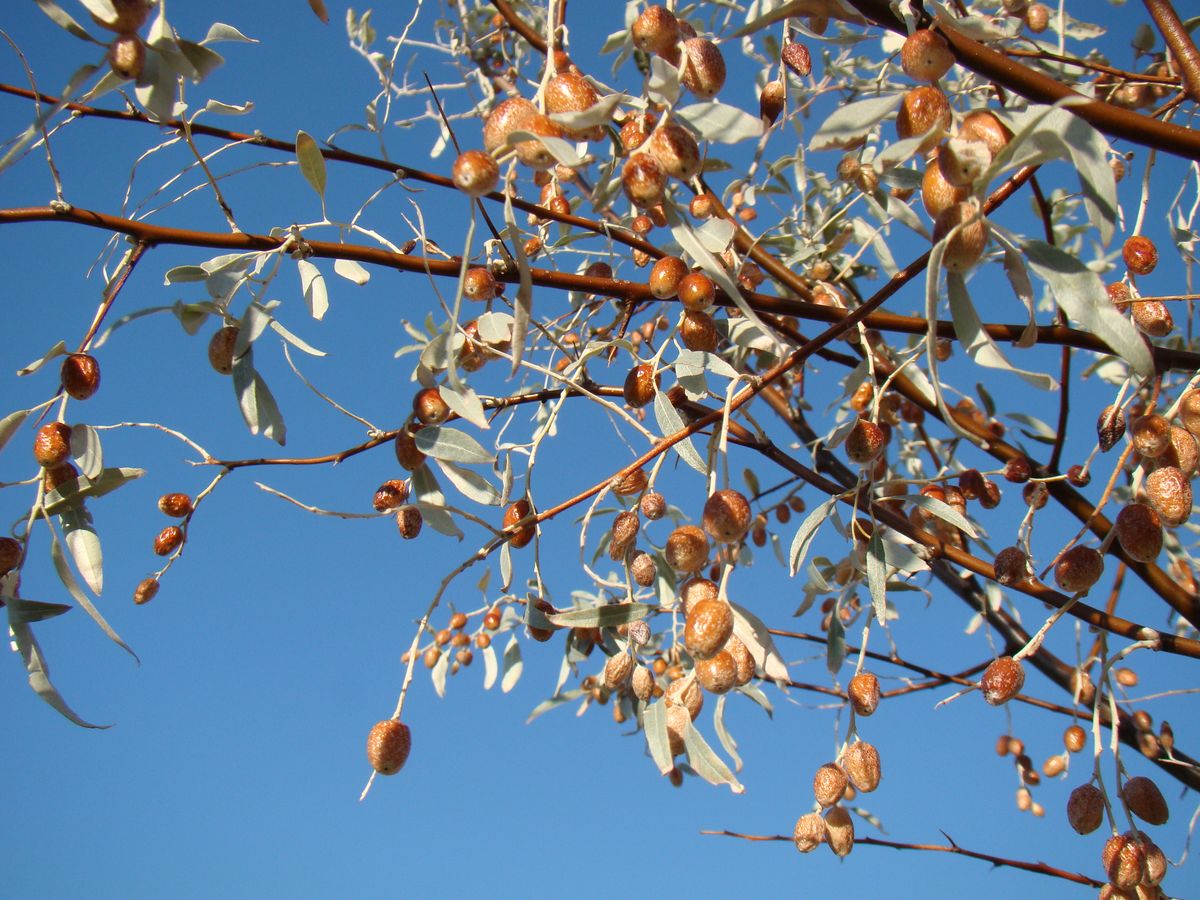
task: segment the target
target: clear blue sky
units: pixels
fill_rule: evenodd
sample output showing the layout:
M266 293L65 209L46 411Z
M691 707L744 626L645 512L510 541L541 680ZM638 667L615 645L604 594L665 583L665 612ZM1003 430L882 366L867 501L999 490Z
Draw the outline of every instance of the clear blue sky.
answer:
M862 846L841 863L825 850L801 858L788 843L755 844L697 834L702 828L785 834L811 801L811 773L833 755L843 722L815 694L771 692L775 717L733 697L726 718L745 762L742 797L691 778L678 790L658 776L639 733L613 723L609 706L576 718L567 706L526 725L528 712L553 689L561 644L525 644L525 674L514 692L482 691L480 662L456 675L442 701L419 670L404 714L415 736L408 766L357 802L368 773L362 746L369 725L391 713L413 624L442 575L473 549L432 533L402 544L388 519L346 522L310 516L253 487L259 480L321 506L366 511L375 485L398 474L387 447L329 470L243 470L220 487L194 522L189 547L150 606L134 608L129 593L155 565L150 542L163 523L154 502L165 491L197 492L209 478L170 437L139 430L106 432L106 460L151 469L147 477L94 505L108 581L100 606L143 661L139 668L77 610L38 628L56 682L80 715L113 728L82 731L58 716L28 689L19 656L0 656L4 816L5 895L15 897L609 896L627 890L695 896L753 895L937 897L1086 896L1085 888L968 860ZM991 748L1010 724L1037 764L1057 750L1065 720L1025 707L996 710L972 695L935 712L936 691L884 703L859 729L884 756L882 788L860 799L896 841L944 843L942 831L963 846L1097 875L1101 838L1073 835L1061 809L1085 770L1037 789L1045 819L1015 812L1016 773ZM322 26L300 0L269 4L171 4L172 21L185 36L201 38L211 20L229 22L263 43L219 45L228 62L191 96L257 104L250 116L208 121L290 140L300 128L321 139L360 116L376 85L367 64L346 47L341 3ZM103 390L68 416L96 423L159 420L230 458L273 453L274 445L246 434L227 382L207 368L203 336L190 339L170 316L159 314L119 330L101 351ZM360 289L326 270L333 308L322 324L307 318L295 277L282 276L269 296L284 300L287 326L331 356L297 361L319 387L382 427L395 427L408 410L410 358L393 359L403 318L420 320L433 301L427 280L380 270ZM4 228L0 269L6 302L0 365L5 384L1 414L40 402L54 390L53 375L10 376L61 338L74 345L90 320L102 283L87 271L104 246L101 232L49 224ZM149 126L86 121L65 128L53 144L70 202L117 213L133 160L155 140ZM989 655L984 637L962 638L968 616L960 602L937 591L932 603L907 593L892 633L902 655L954 672ZM267 350L260 360L289 420L289 455L329 453L362 440L360 427L336 415L291 378L279 352ZM229 182L229 199L246 231L319 219L320 207L295 168L260 168ZM537 481L544 497L562 498L591 482L578 458L615 468L627 455L600 418L582 412L569 415ZM32 3L9 4L0 25L26 53L44 91L58 92L75 67L100 52L57 30ZM369 218L400 244L418 202L436 241L460 253L466 200L458 195L390 189ZM151 252L121 297L119 312L201 298L198 285L162 286L165 270L213 255L174 247ZM802 595L768 557L735 580L742 601L782 628ZM581 582L576 533L565 518L548 528L541 553L560 606ZM0 206L41 205L53 197L43 158L36 153L0 176ZM616 6L573 2L575 56L582 59L621 23ZM346 219L382 178L331 164L330 215ZM447 173L452 159L427 160L434 130L387 134L392 159ZM1141 695L1194 683L1178 658L1139 660ZM65 600L41 539L22 586L28 598ZM829 684L819 646L792 642L780 646L797 680ZM225 227L208 195L180 202L162 221L219 231ZM1169 857L1181 855L1190 807L1162 777L1174 816L1156 835ZM134 187L138 198L185 163L178 145L150 158ZM1047 399L1003 379L1002 411L1050 416ZM1182 746L1195 750L1194 703L1185 697L1162 704ZM26 430L0 456L5 483L32 475ZM31 118L28 102L0 96L0 134L16 135ZM684 512L698 516L703 486L683 470L671 479ZM752 76L736 67L722 100L755 110ZM27 487L0 491L0 518L17 520L30 501ZM375 15L380 35L399 33L410 13L407 3ZM479 606L473 571L447 596L461 608ZM21 66L8 49L0 54L0 80L24 85ZM1179 896L1194 895L1195 875L1187 868L1166 883ZM278 153L240 152L237 165L284 162ZM1023 620L1034 628L1043 614L1027 597L1017 600ZM922 302L917 286L888 308L909 313ZM1162 624L1151 604L1131 596L1129 612ZM1000 518L989 525L1003 547L1016 524ZM1087 384L1076 402L1099 409L1104 395ZM1018 321L1020 306L1007 298L994 319ZM636 91L636 72L628 64L613 81ZM1106 14L1124 32L1134 9ZM1074 174L1060 165L1046 176L1073 185ZM1035 674L1030 690L1063 701ZM1055 649L1069 654L1071 623L1066 623ZM529 556L516 555L518 579L529 575ZM371 154L376 148L350 137L344 145ZM479 146L474 124L466 123L465 143ZM794 627L818 631L813 612ZM416 32L427 36L432 3ZM894 687L899 670L877 669ZM1134 773L1149 772L1130 752Z

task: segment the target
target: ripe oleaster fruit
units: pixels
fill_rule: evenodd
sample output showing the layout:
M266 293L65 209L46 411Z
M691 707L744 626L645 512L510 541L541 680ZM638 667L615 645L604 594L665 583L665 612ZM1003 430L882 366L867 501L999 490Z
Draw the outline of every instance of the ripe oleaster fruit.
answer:
M728 603L721 600L704 600L690 607L685 619L684 640L688 650L696 659L706 659L714 656L722 650L733 631L734 621L732 611Z
M751 522L751 511L748 501L738 490L724 489L716 492L709 497L704 506L702 520L704 529L717 543L734 543L742 539L748 530Z
M408 758L411 748L411 734L408 726L395 719L379 721L369 732L366 750L368 760L377 773L384 775L392 775L400 771Z
M86 400L96 393L100 384L100 368L95 358L88 354L77 353L68 355L64 360L60 372L61 383L66 393L76 400Z
M980 683L986 701L991 705L1002 705L1019 693L1024 683L1025 674L1021 662L1011 657L998 657L986 669Z

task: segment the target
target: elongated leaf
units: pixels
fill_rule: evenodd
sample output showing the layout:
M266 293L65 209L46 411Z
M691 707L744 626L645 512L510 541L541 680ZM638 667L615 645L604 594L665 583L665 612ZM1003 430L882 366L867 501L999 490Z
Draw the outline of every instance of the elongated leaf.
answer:
M25 376L34 373L44 366L48 362L56 358L67 354L67 350L65 341L59 341L41 357L23 368L17 371L17 376Z
M540 144L560 163L570 168L576 168L582 165L583 161L571 144L561 138L539 135L522 129L518 129L509 133L507 140L508 145L514 147L520 143L528 141L535 141Z
M766 677L776 681L789 679L788 668L777 649L765 623L757 616L736 603L730 603L734 616L734 632L742 641L753 656L757 668L763 672Z
M462 494L475 502L485 505L498 505L500 501L499 491L488 480L478 473L443 460L435 460L439 468Z
M43 502L43 511L50 515L58 515L68 509L75 507L86 498L103 496L144 475L145 469L126 467L104 469L96 478L91 479L84 477L70 480L61 484L54 490L47 493Z
M925 511L960 529L968 537L972 539L978 539L979 535L975 527L964 517L952 507L940 500L920 494L906 495L898 499L915 504Z
M297 158L301 172L308 183L323 201L327 179L325 161L315 140L309 135L303 131L299 131L295 140Z
M364 285L370 280L370 272L356 261L348 259L337 259L334 264L334 270L336 274L360 286Z
M470 464L489 464L495 460L494 454L490 453L471 436L460 430L445 426L424 427L415 434L416 447L423 453L433 458L452 462Z
M322 320L328 309L328 294L324 278L317 266L308 260L300 259L297 263L303 294L311 315L318 320Z
M867 545L866 573L868 586L872 601L873 610L880 625L884 625L886 618L886 559L881 534L882 528L875 528Z
M503 656L503 672L501 680L501 692L507 693L511 691L521 676L523 667L520 645L517 638L513 635L506 646Z
M797 530L793 538L789 554L790 566L790 576L794 577L802 566L811 544L819 528L828 517L829 510L833 507L835 501L831 498L826 500L810 511Z
M74 509L66 511L60 517L65 541L75 563L77 569L92 592L98 596L103 592L103 555L100 540L96 531L90 514L85 507L81 506Z
M0 419L0 451L4 448L25 421L31 411L28 410L17 410Z
M813 151L845 147L867 135L873 128L888 117L900 104L901 94L895 93L878 97L874 97L837 108L822 124L810 142L809 149Z
M70 448L70 454L78 462L81 473L90 479L94 479L100 475L103 469L103 456L99 433L92 427L85 424L77 423L71 425Z
M727 784L735 795L743 793L745 789L728 766L715 752L695 727L688 727L685 733L685 744L689 763L699 776L711 784L716 785Z
M1145 341L1130 322L1118 312L1108 299L1106 290L1098 275L1076 257L1042 241L1030 240L1022 244L1028 263L1049 286L1057 303L1080 327L1096 335L1131 365L1140 376L1148 377L1154 373L1153 356Z
M653 703L646 708L643 718L643 723L649 751L654 762L661 774L668 774L674 767L674 763L671 753L666 721L666 705L661 699L658 703Z
M614 112L621 102L628 98L623 93L613 93L603 97L596 103L586 109L576 112L569 112L551 113L550 118L554 121L565 126L568 130L577 131L583 131L598 125L607 125L612 121Z
M29 600L5 595L3 599L8 611L9 621L25 624L41 621L56 617L74 608L69 605Z
M233 366L233 385L244 420L252 434L261 434L283 446L286 441L286 428L276 401L265 382L253 367L253 353L248 349L245 355L235 358Z
M714 725L718 738L723 748L733 761L734 765L734 771L740 772L742 768L742 761L737 752L737 743L727 729L724 722L724 711L728 694L723 694L718 697L713 717Z
M642 619L657 607L644 603L637 602L613 604L577 609L544 616L551 624L561 627L613 627Z
M836 675L845 659L845 629L836 610L830 618L827 634L826 649L827 667L831 674Z
M763 130L762 120L736 107L717 102L710 102L690 105L677 110L676 115L685 121L705 139L725 143L733 143L760 137Z
M654 409L656 420L665 437L670 437L684 430L685 426L679 413L661 391L655 390ZM707 466L691 442L691 438L687 437L673 445L673 448L686 463L702 475L707 475Z
M76 602L81 606L112 641L125 650L140 664L140 660L137 655L118 635L87 596L76 580L70 568L57 535L47 519L48 530L51 538L51 557L55 570L63 584Z
M75 37L93 43L97 43L77 21L52 0L35 0L40 9L57 25ZM110 16L115 14L110 5Z
M451 659L451 653L443 652L439 657L434 667L431 671L431 681L438 697L442 699L445 695L446 680Z
M482 650L484 665L484 674L483 689L490 690L495 683L498 675L498 664L494 648L490 644Z
M576 688L548 698L539 703L531 712L525 721L527 725L547 712L569 703L587 693L580 688Z
M38 696L74 724L85 728L104 729L111 726L105 725L95 725L84 720L74 712L51 682L47 663L29 625L23 622L14 621L10 613L9 626L14 641L26 667L29 677L29 684Z
M482 404L474 390L468 384L461 383L454 389L445 384L439 386L439 393L451 410L465 420L483 430L490 429Z
M968 292L962 274L948 271L946 278L950 307L957 337L972 360L983 366L1011 372L1020 376L1028 383L1039 389L1049 391L1057 390L1058 386L1056 379L1045 373L1028 371L1017 368L1010 363L984 328Z
M250 38L231 25L215 21L210 27L205 38L200 42L205 45L218 42L260 43L257 39Z

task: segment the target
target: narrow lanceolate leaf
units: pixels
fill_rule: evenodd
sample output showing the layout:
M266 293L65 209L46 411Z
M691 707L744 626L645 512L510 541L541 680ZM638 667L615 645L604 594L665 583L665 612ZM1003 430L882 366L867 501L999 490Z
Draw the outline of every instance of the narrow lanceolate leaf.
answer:
M498 675L498 665L494 648L490 644L482 650L484 665L484 677L483 688L489 691L495 683Z
M937 517L961 530L968 537L972 539L978 539L979 535L974 526L963 516L952 507L943 501L924 495L918 494L916 495L906 495L898 499L908 502L912 502L926 512Z
M825 121L811 140L809 150L819 150L845 147L865 136L878 124L888 117L899 104L902 98L900 92L859 101L836 109Z
M465 420L483 430L490 429L482 404L474 390L468 384L460 383L455 389L445 384L439 386L439 393L453 412Z
M232 379L235 392L244 420L252 434L261 434L284 446L286 439L286 429L278 406L266 383L253 367L252 352L248 351L245 355L234 359Z
M309 135L303 131L298 131L296 139L296 154L300 169L306 180L323 201L326 185L326 168L324 158L315 140Z
M87 728L101 729L111 727L106 725L95 725L84 720L74 712L51 682L47 663L28 623L13 620L10 606L9 627L13 640L29 674L29 682L31 687L39 697L76 725Z
M690 125L706 140L729 143L758 138L762 134L763 126L761 118L753 116L736 107L716 102L709 102L690 105L676 111L676 115Z
M72 17L56 3L51 0L35 0L40 9L58 26L79 39L95 43L95 39Z
M494 454L490 453L474 438L462 431L445 426L423 427L415 436L416 447L423 453L436 459L465 464L489 464L495 460Z
M665 437L670 437L684 430L685 426L679 413L661 391L656 391L654 402L654 411L657 422ZM673 448L686 463L702 475L707 475L707 468L703 459L693 445L690 436L674 444Z
M1120 314L1108 299L1106 290L1098 275L1076 257L1042 241L1030 240L1022 243L1028 263L1049 286L1055 300L1065 313L1081 327L1097 336L1132 366L1139 376L1148 377L1154 373L1154 361L1148 345L1129 320Z
M969 295L962 274L949 272L946 277L948 296L953 321L958 338L971 359L982 366L1004 370L1018 375L1031 385L1042 390L1051 391L1057 390L1057 381L1048 374L1018 369L1010 363L985 329Z
M649 751L654 762L661 774L667 774L675 767L671 753L666 721L666 705L661 700L648 706L645 711L643 721Z
M827 632L827 669L836 676L845 658L845 631L836 609L834 613L830 618L830 622Z
M42 621L59 616L73 608L69 605L36 601L4 595L3 600L8 609L9 621L25 624Z
M51 360L67 354L67 350L65 341L59 341L42 356L16 372L17 376L25 376L34 373Z
M29 415L29 410L17 410L0 419L0 451L4 448L12 437L19 429Z
M145 469L127 467L104 469L97 477L89 479L85 476L65 482L46 495L43 502L43 511L49 515L60 515L66 510L76 507L86 498L103 496L144 475Z
M539 703L530 713L524 724L529 724L547 712L573 701L586 693L581 689L577 688L562 693L554 695Z
M735 795L743 793L745 789L728 766L712 749L695 727L688 727L685 733L685 744L689 763L699 776L711 784L716 785L727 784Z
M754 614L735 603L730 603L734 616L734 632L744 643L754 659L757 667L769 678L776 681L789 679L788 668L778 651L765 623Z
M552 624L561 627L613 627L642 619L657 607L645 603L636 602L615 604L578 609L544 616Z
M737 752L737 743L727 729L724 722L724 710L728 695L720 695L717 701L713 719L716 732L719 740L723 748L734 762L734 770L740 772L743 764L741 759Z
M881 535L882 529L877 527L873 532L867 547L866 572L868 586L872 601L873 610L879 624L884 625L886 618L886 563L885 550Z
M63 513L60 518L63 530L64 539L77 569L89 588L98 596L103 592L103 555L100 540L94 526L91 515L83 505Z
M305 259L299 259L297 263L303 294L311 315L318 320L322 320L328 309L328 294L324 278L315 264Z
M799 527L793 538L789 554L790 564L790 574L792 578L800 570L812 541L821 525L828 518L828 514L835 502L832 498L826 500L810 511Z
M99 433L89 425L76 423L71 426L70 447L70 455L77 461L81 473L89 479L93 479L99 476L103 469L103 457Z
M514 635L509 641L505 649L503 657L503 672L501 682L502 692L507 693L511 691L521 676L523 667L520 645Z
M435 460L438 466L455 487L465 496L472 501L485 505L498 505L500 500L499 491L484 477L475 471L461 467L444 460Z
M54 567L61 581L76 602L88 613L101 629L112 641L125 650L140 663L140 659L107 622L82 589L71 570L52 524L47 520L47 524L51 539L51 556Z
M451 659L451 654L443 652L439 657L434 667L431 671L431 679L435 692L439 698L444 697L445 693L446 678Z

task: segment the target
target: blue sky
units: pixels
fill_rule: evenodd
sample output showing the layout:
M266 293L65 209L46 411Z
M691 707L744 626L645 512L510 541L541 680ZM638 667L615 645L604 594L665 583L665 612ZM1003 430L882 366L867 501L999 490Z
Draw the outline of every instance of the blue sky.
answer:
M529 711L553 689L562 645L525 643L525 673L512 693L484 692L479 661L453 678L442 701L419 669L405 709L414 747L406 769L357 802L368 773L362 745L370 725L391 713L413 624L443 575L474 548L431 533L400 543L389 519L342 521L310 516L253 487L258 480L323 507L366 510L376 484L399 474L387 448L331 468L236 472L205 504L185 552L152 604L136 609L128 595L157 562L149 547L163 520L153 506L162 492L199 490L209 478L171 438L139 429L105 432L106 460L150 469L148 476L94 505L109 580L100 606L141 658L140 667L103 637L79 609L38 628L56 682L81 716L113 728L83 731L60 718L28 689L18 656L0 662L0 701L9 719L0 734L7 895L52 897L607 896L622 889L713 896L735 892L860 896L881 888L898 897L1081 896L1085 888L949 856L860 847L844 862L823 851L801 858L788 843L757 844L697 834L702 828L785 834L811 801L811 772L833 755L844 722L814 694L772 692L775 717L733 697L726 718L745 762L742 797L690 778L677 790L659 777L640 736L596 706L577 719L568 705L525 725ZM1010 725L1037 764L1057 749L1065 720L1030 708L990 709L975 695L934 711L940 692L887 701L859 729L883 754L883 786L862 800L895 841L943 843L943 832L965 847L1097 874L1100 839L1073 835L1061 811L1081 772L1037 789L1045 819L1015 812L1016 771L991 748ZM358 117L375 90L372 72L345 44L340 5L324 27L299 0L267 5L172 3L172 21L186 36L202 36L210 20L227 21L263 43L221 45L228 62L192 95L257 104L253 114L221 123L290 140L300 128L320 138ZM101 351L102 391L67 415L72 422L161 421L229 459L273 453L273 446L246 433L227 383L204 362L207 333L191 338L166 314L118 330ZM420 320L433 299L427 280L378 270L363 289L329 275L332 309L322 324L307 318L294 276L277 282L290 329L331 355L298 362L315 384L371 420L393 428L408 411L410 358L394 359L404 318ZM56 388L52 374L10 376L60 339L75 343L90 320L102 283L87 270L104 248L101 232L45 223L4 228L0 271L7 298L0 371L6 374L3 413L43 401ZM116 212L132 161L155 140L149 126L87 121L68 127L53 143L71 203ZM963 638L968 616L960 602L937 591L932 601L907 593L891 633L902 655L953 672L988 656L984 637ZM603 420L582 410L570 412L536 482L545 497L564 498L594 480L578 459L615 469L627 455ZM289 419L289 455L328 453L362 440L361 427L336 415L291 378L280 353L259 360ZM295 167L256 170L230 182L231 204L247 231L319 219L320 207ZM44 91L55 92L95 49L59 32L31 3L6 10L0 25L26 53ZM439 244L459 253L467 206L462 196L391 189L373 211L373 223L402 243L415 199ZM801 594L769 557L735 578L737 594L781 627L817 632L817 618L788 619ZM162 286L166 270L213 254L171 247L151 252L120 298L120 312L200 297L197 285ZM581 582L576 531L565 516L546 530L540 553L560 606ZM41 205L53 197L43 160L33 154L0 177L0 207ZM330 215L347 218L381 180L377 174L330 165ZM444 173L451 159L427 160L435 133L426 127L386 136L393 159ZM1141 695L1192 683L1179 658L1138 659ZM780 646L797 680L829 684L819 646L787 641ZM28 598L63 600L42 540L22 587ZM210 198L199 194L167 213L171 221L218 232L225 226ZM1173 805L1173 822L1157 832L1169 857L1180 856L1190 805L1160 778ZM621 25L606 4L578 3L571 14L605 10L606 21L575 32L577 58ZM1002 410L1049 416L1047 402L1010 379L1000 381ZM184 164L176 147L149 159L133 193L140 195ZM1182 747L1194 747L1194 707L1186 697L1162 702ZM698 517L704 489L692 472L670 475L673 502ZM6 483L32 475L23 431L0 457ZM16 135L31 117L27 102L0 96L0 132ZM752 76L736 66L723 101L754 109ZM1079 421L1090 425L1106 394L1091 382L1078 385ZM478 569L447 594L459 609L479 607ZM0 491L0 515L14 521L29 504L27 487ZM408 8L377 13L380 34L399 32ZM18 61L0 53L0 80L24 84ZM1127 612L1161 625L1154 606L1131 595ZM922 302L916 286L888 308L908 313ZM1187 897L1190 869L1168 876L1168 887ZM279 155L246 151L239 164L286 161ZM997 320L1018 321L1020 306L1007 297ZM1026 597L1018 603L1028 626L1043 613ZM1062 702L1039 676L1030 675L1031 690ZM1068 653L1073 624L1063 624L1056 649ZM518 581L530 572L526 551L514 555ZM636 73L628 64L617 80L636 90ZM1016 520L988 525L999 536L1013 533ZM480 143L471 123L461 126L468 146ZM1046 177L1074 184L1061 165ZM1086 432L1067 451L1087 453ZM888 687L901 673L881 666ZM1149 770L1130 753L1134 773Z

